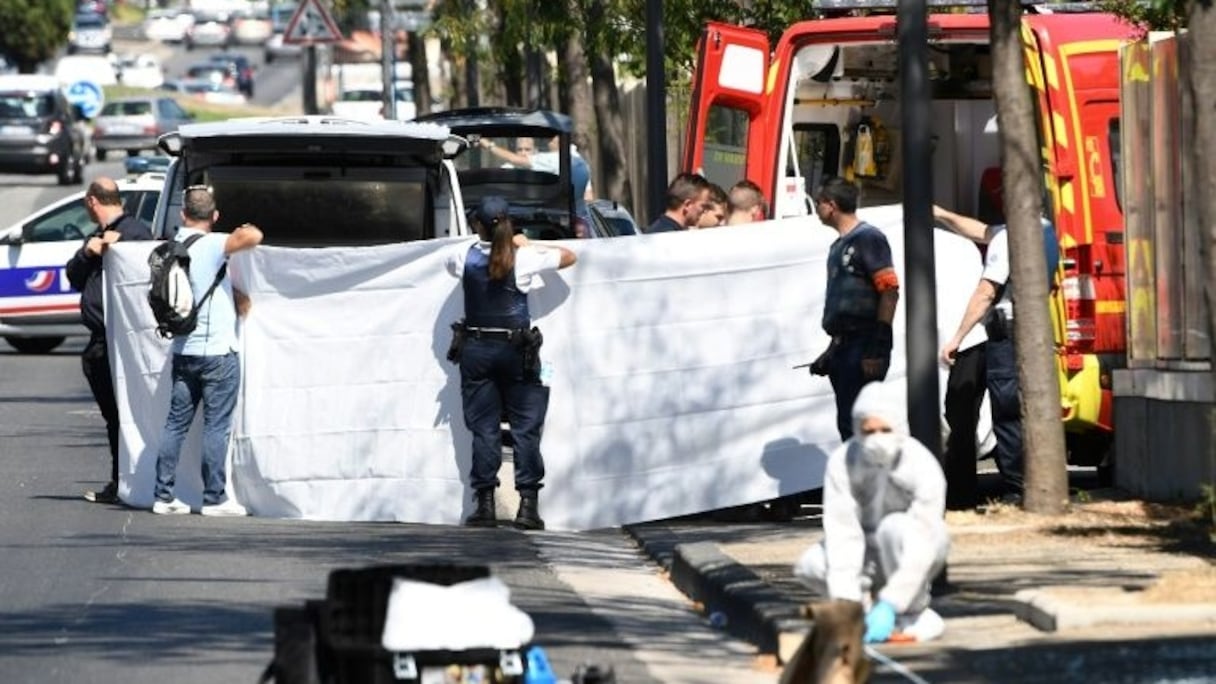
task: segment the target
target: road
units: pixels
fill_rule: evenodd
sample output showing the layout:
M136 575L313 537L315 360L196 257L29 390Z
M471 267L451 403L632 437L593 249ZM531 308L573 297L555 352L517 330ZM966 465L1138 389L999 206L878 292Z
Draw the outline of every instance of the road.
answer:
M384 563L484 563L512 589L512 601L531 616L536 626L535 642L545 647L558 675L570 676L578 665L588 662L613 667L620 682L772 682L776 676L753 669L753 649L712 629L619 529L580 533L522 533L509 528L487 530L399 524L355 524L245 518L160 517L147 511L86 503L80 493L102 484L108 467L103 426L80 370L78 355L84 340L75 338L50 355L22 356L0 342L0 516L0 602L0 682L176 682L255 681L273 655L273 608L324 596L327 574L335 568ZM53 176L0 175L0 226L9 226L34 210L83 188L57 186ZM254 103L270 106L299 87L298 62L286 61L258 69ZM202 50L187 54L179 49L161 57L171 78L203 57ZM86 166L85 180L124 174L120 160ZM120 51L148 46L124 44Z
M101 421L79 370L80 341L72 341L52 354L33 357L0 350L0 530L0 604L0 682L194 683L255 681L273 653L272 608L323 596L329 570L383 563L484 563L512 589L512 601L535 620L537 642L545 647L557 673L568 677L581 662L613 666L619 682L773 682L776 676L753 669L752 649L711 629L621 531L522 533L509 528L485 530L438 526L156 516L147 511L86 503L80 493L101 484L108 467Z

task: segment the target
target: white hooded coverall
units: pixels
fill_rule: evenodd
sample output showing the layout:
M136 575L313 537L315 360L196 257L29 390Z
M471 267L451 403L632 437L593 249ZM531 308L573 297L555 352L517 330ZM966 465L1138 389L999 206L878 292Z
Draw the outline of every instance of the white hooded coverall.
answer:
M900 615L914 617L928 607L930 584L944 564L949 548L949 536L944 520L946 482L938 460L920 442L908 435L903 403L882 383L871 383L863 387L853 406L854 435L828 457L824 489L823 541L812 546L795 565L794 574L826 598L860 601L868 611L873 599L889 602ZM878 417L889 423L901 444L892 462L866 449L859 425L868 417Z

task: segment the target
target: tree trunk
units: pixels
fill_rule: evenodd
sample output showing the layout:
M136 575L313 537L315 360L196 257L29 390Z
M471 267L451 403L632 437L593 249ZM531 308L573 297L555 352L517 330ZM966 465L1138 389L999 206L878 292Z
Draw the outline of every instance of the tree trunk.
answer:
M1194 2L1190 8L1188 25L1189 34L1186 38L1182 58L1183 62L1180 76L1190 91L1193 114L1195 143L1189 151L1192 156L1196 181L1193 186L1200 189L1195 201L1201 234L1201 263L1206 264L1205 295L1207 306L1209 340L1216 340L1216 264L1216 193L1210 191L1216 176L1216 123L1211 114L1216 110L1216 7L1212 3ZM1207 448L1208 473L1216 472L1216 443ZM1211 424L1216 428L1216 409L1209 408ZM1216 382L1216 361L1212 365L1213 381Z
M595 113L589 74L587 57L582 32L575 29L563 42L560 63L562 68L561 79L564 94L563 101L564 111L572 117L574 130L584 135L587 140L595 140ZM579 150L592 169L596 168L599 155L595 149ZM583 24L577 17L581 3L577 0L567 0L567 7L573 20L579 24Z
M591 154L599 154L601 178L595 179L598 196L618 201L636 214L636 209L632 207L632 191L628 174L624 130L619 93L612 61L602 50L592 50L589 65L591 74L595 113L598 125L598 139L593 143ZM591 0L588 5L587 24L592 27L605 20L606 13L605 0Z
M1009 237L1014 304L1014 329L1021 403L1025 484L1025 510L1046 515L1063 513L1068 501L1068 484L1058 381L1041 226L1042 203L1041 156L1031 89L1026 83L1024 50L1021 34L1022 3L1012 0L989 0L994 88L999 127L1003 177L1003 192Z
M433 105L430 89L429 68L424 38L420 32L407 33L407 57L411 66L416 110L419 115L431 113Z

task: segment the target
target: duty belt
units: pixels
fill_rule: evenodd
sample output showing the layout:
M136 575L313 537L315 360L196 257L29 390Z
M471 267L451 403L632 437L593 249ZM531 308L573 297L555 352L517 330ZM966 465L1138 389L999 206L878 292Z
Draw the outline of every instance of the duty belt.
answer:
M509 341L513 340L520 334L526 330L522 329L516 329L466 326L465 330L467 337L475 339L499 339Z

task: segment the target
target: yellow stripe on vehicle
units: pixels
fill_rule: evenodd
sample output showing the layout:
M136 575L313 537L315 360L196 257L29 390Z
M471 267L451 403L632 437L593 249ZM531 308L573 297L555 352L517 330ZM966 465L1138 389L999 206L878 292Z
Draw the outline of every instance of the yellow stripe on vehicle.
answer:
M1064 149L1068 149L1069 145L1066 122L1061 114L1053 111L1052 114L1052 120L1055 143L1060 147Z
M1059 88L1059 77L1057 67L1055 61L1050 54L1042 54L1043 66L1047 85L1053 89Z
M1126 302L1119 300L1099 300L1095 302L1095 313L1098 315L1123 315L1126 310Z

